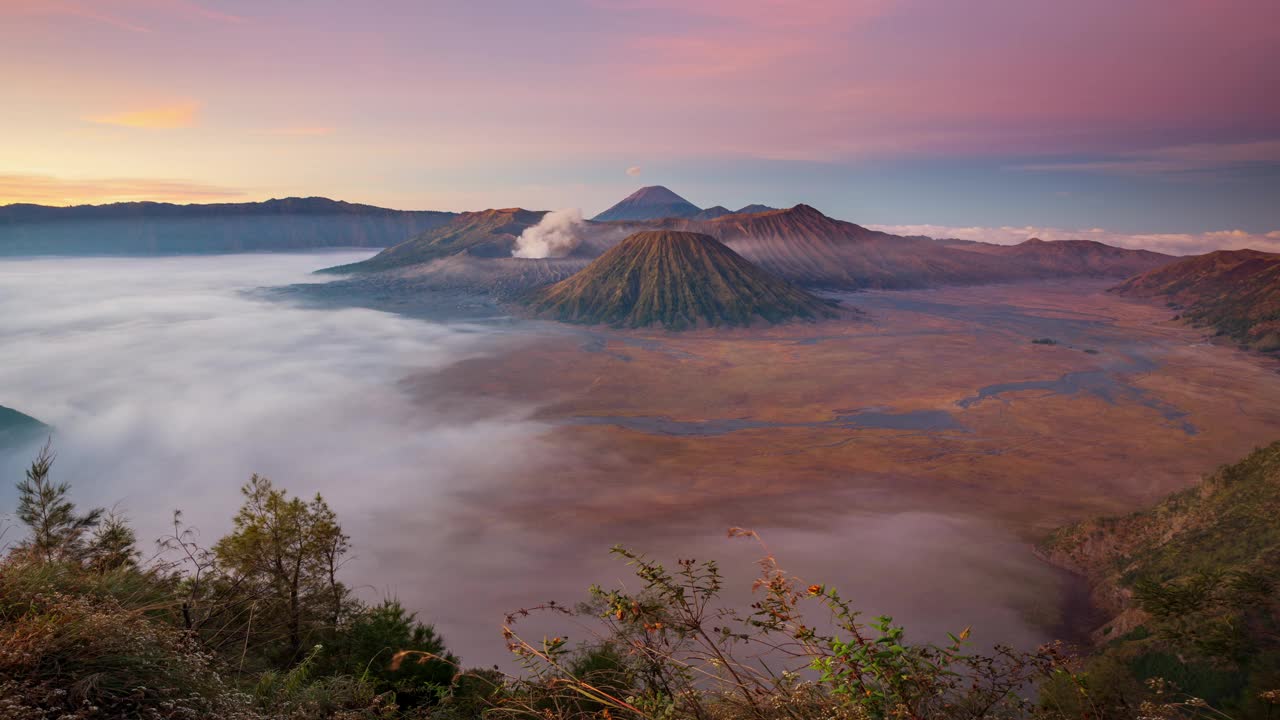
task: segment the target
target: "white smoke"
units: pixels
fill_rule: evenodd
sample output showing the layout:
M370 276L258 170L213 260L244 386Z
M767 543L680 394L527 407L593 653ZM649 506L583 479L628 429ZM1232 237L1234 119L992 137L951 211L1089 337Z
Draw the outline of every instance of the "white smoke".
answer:
M582 243L587 227L580 209L564 209L547 213L539 223L524 230L518 239L512 253L514 257L531 259L565 257Z

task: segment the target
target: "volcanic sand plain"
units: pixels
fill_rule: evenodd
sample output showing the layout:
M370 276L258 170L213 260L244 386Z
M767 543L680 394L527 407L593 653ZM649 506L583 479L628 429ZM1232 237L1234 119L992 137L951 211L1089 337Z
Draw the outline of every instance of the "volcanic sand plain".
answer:
M845 294L841 300L864 311L860 318L749 329L711 329L687 332L543 328L515 335L493 353L411 381L417 391L482 406L485 398L536 404L536 417L551 422L550 439L563 452L535 463L495 501L507 513L558 526L690 521L746 525L791 517L805 523L855 505L865 509L937 508L998 519L1030 540L1055 526L1091 515L1124 512L1148 504L1280 435L1280 373L1269 358L1206 341L1205 331L1171 321L1172 310L1107 294L1105 282L1079 281L920 291Z
M545 426L544 438L518 476L461 478L444 519L435 519L461 549L437 569L449 585L427 584L420 590L440 607L520 607L532 597L576 601L588 582L626 582L626 570L608 558L607 547L619 543L664 557L716 557L749 573L755 551L724 541L726 527L759 529L786 566L806 579L851 587L860 607L897 614L928 637L972 625L985 639L1024 646L1080 630L1087 622L1080 583L1036 559L1031 547L1052 529L1070 521L1141 508L1280 436L1280 364L1263 356L1206 341L1205 331L1173 322L1171 309L1107 294L1105 281L1074 281L934 290L853 293L840 298L861 310L860 317L768 327L681 332L618 330L520 322L487 353L404 380L407 389L440 411L480 418L522 406ZM439 619L447 627L480 628L461 614ZM394 520L414 535L410 510Z

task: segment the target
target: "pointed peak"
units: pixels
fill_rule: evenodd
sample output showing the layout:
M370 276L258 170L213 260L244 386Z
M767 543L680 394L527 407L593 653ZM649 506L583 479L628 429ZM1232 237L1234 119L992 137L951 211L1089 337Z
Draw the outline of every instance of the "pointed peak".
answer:
M623 200L626 201L633 200L651 203L688 203L688 201L665 186L658 185L642 187Z
M604 221L633 220L650 220L671 217L692 217L701 212L699 208L665 187L657 185L642 187L593 219Z
M778 212L789 215L802 217L827 218L827 216L812 206L802 203Z

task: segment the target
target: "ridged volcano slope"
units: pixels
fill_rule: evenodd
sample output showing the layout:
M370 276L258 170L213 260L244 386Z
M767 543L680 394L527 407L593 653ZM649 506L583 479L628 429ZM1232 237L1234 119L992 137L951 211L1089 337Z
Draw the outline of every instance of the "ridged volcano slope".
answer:
M411 239L389 248L370 259L361 262L327 269L326 271L349 273L378 271L424 263L464 252L481 257L495 258L509 257L517 239L524 230L539 223L546 211L531 211L520 208L508 208L462 213L445 224L431 229Z
M704 326L747 325L759 320L775 323L795 318L812 319L834 315L833 306L758 268L715 239L705 234L671 231L648 231L631 235L572 277L534 293L529 303L535 312L566 322L601 324L632 328L658 325L675 330Z

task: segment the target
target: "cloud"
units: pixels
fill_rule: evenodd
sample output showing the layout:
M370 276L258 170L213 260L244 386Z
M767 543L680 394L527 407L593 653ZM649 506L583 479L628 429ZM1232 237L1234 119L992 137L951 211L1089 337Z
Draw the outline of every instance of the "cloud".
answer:
M247 21L243 17L210 9L190 0L95 0L91 3L74 0L9 0L0 11L0 16L7 12L27 15L61 17L87 20L130 32L149 33L151 28L132 17L146 14L152 20L169 16L204 19L224 23L241 24Z
M1101 159L1027 164L1014 167L1021 170L1055 172L1076 172L1133 175L1153 175L1174 174L1280 164L1280 139L1233 143L1200 143L1124 153Z
M533 259L563 257L572 252L583 241L587 227L580 209L564 209L547 213L538 224L525 229L517 240L516 245L512 252L513 257Z
M32 174L0 174L0 204L19 203L31 203L53 205L73 205L146 200L168 202L201 202L225 200L246 197L244 190L183 180L167 179L120 178L72 179Z
M281 136L312 137L328 136L335 132L336 128L328 126L292 126L288 127L276 128L265 131L265 134Z
M1253 233L1237 229L1196 233L1123 233L1096 228L1074 230L1039 226L962 227L927 224L912 225L868 225L873 229L900 235L923 235L936 238L950 238L1010 245L1019 243L1033 237L1045 240L1091 240L1119 247L1150 250L1176 255L1199 254L1216 250L1252 249L1280 253L1280 231Z
M199 103L183 102L178 104L86 117L86 121L101 124L133 128L160 129L187 128L196 125Z
M625 173L629 176L636 177L641 175L642 169L640 166L631 166L626 169Z
M482 417L433 405L400 384L409 373L437 370L460 360L506 349L503 332L479 326L457 326L360 309L311 309L265 299L256 288L308 281L311 269L369 257L369 252L314 254L263 254L208 257L6 260L0 263L1 404L18 408L55 426L56 478L71 482L74 500L83 507L120 505L134 523L143 550L164 531L171 511L180 507L208 545L227 531L240 500L237 488L257 471L299 496L324 493L353 539L355 556L345 572L348 583L375 598L408 576L441 577L439 569L467 549L399 557L398 546L411 541L422 547L443 547L438 528L406 538L407 524L383 524L378 520L391 514L440 528L450 523L453 492L537 469L546 425L528 419L529 409L493 402ZM0 513L13 510L15 478L29 453L0 453ZM469 652L484 646L500 657L502 639L491 629L499 610L487 610L473 639L450 637ZM423 612L438 608L422 593L404 600ZM480 570L471 590L493 585L493 578ZM475 603L457 606L473 615ZM490 559L502 550L486 545Z

